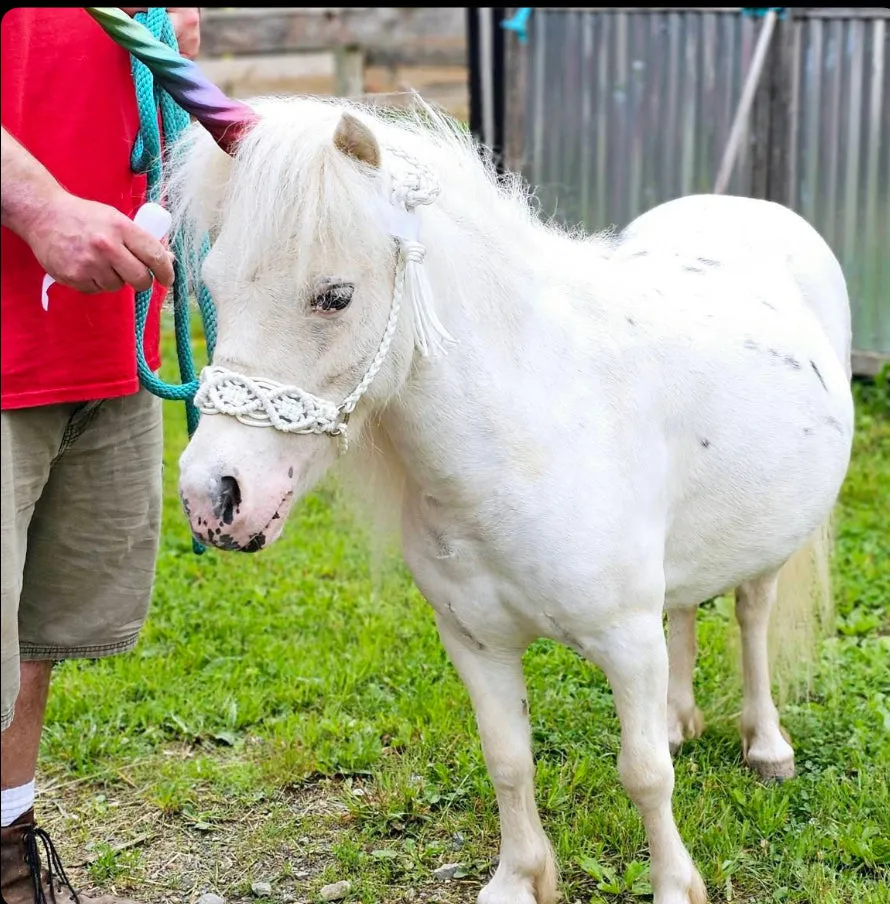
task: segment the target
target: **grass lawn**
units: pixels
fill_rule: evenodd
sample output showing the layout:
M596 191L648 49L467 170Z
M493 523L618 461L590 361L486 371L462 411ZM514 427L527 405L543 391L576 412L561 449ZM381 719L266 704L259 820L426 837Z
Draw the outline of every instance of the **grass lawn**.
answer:
M176 494L177 458L186 441L182 406L168 402L164 533L151 620L135 653L99 663L68 664L57 669L44 738L38 807L81 886L126 892L141 904L193 902L210 889L230 902L253 900L252 883L269 882L272 902L316 902L321 885L348 878L351 902L473 902L498 850L496 811L466 693L440 647L431 613L399 561L372 568L368 543L328 485L298 507L281 542L255 557L211 552L196 558ZM711 902L856 904L890 901L890 404L873 386L857 386L858 428L854 458L839 509L836 570L837 630L823 645L811 700L782 710L797 749L799 777L781 786L763 786L742 767L736 725L740 702L730 600L720 599L702 609L697 689L709 725L702 739L685 747L676 764L675 810L681 831L709 887ZM616 779L618 724L604 676L565 648L539 641L526 655L542 818L560 859L566 903L650 901L643 826ZM444 863L462 864L454 880L438 880L431 872Z

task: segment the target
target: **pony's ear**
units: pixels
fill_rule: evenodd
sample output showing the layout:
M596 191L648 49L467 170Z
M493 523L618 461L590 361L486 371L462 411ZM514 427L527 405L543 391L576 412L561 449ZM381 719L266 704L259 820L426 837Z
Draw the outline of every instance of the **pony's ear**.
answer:
M378 168L381 160L381 154L379 144L370 129L351 113L343 111L334 134L334 146L343 153L371 167Z

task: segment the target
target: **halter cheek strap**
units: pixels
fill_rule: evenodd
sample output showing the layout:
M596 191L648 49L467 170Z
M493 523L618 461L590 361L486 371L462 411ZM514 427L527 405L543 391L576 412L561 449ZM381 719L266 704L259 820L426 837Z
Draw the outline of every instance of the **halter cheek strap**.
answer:
M338 404L320 398L297 387L262 378L251 378L220 367L209 366L202 371L194 405L203 415L223 414L233 416L247 426L273 427L281 432L299 434L327 434L341 438L341 453L348 449L347 428L349 417L383 365L395 334L399 316L406 294L413 308L415 343L424 356L435 350L441 350L446 342L455 342L436 317L431 300L432 294L423 265L426 248L419 240L419 219L415 209L422 204L431 204L439 194L439 185L430 169L401 150L390 148L390 153L406 165L405 172L392 179L384 212L389 232L397 241L399 249L391 308L380 344L363 377L349 395Z

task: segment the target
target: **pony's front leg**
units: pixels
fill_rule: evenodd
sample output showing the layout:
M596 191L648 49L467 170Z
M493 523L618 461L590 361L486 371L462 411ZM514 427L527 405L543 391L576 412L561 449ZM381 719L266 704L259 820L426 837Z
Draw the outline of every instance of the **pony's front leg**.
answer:
M501 826L501 844L499 864L494 876L478 897L479 904L551 904L557 900L557 874L551 847L541 825L534 798L534 771L528 715L527 694L523 675L521 650L490 650L465 637L448 617L436 616L442 643L468 691L474 707L486 764L496 792Z
M707 897L705 887L679 834L672 812L674 773L667 731L668 659L660 606L655 599L650 613L638 611L615 627L597 634L586 648L591 650L591 658L603 668L610 683L621 726L621 749L618 760L618 769L623 786L641 814L649 843L651 864L650 872L655 904L705 904Z

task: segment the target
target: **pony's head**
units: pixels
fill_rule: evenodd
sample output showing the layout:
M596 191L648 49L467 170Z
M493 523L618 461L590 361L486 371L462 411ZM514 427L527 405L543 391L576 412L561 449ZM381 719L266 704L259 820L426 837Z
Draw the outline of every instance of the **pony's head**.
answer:
M401 143L391 144L391 126L363 110L316 99L259 102L257 123L240 138L235 156L226 156L197 125L174 152L169 198L181 230L196 240L209 233L212 245L200 273L217 306L218 338L213 366L204 370L195 403L202 412L200 423L180 462L180 494L196 538L223 548L254 551L278 538L293 501L312 488L349 442L356 442L367 419L382 408L403 386L415 356L447 336L429 306L422 262L425 248L419 243L421 217L429 216L439 191L434 174Z

